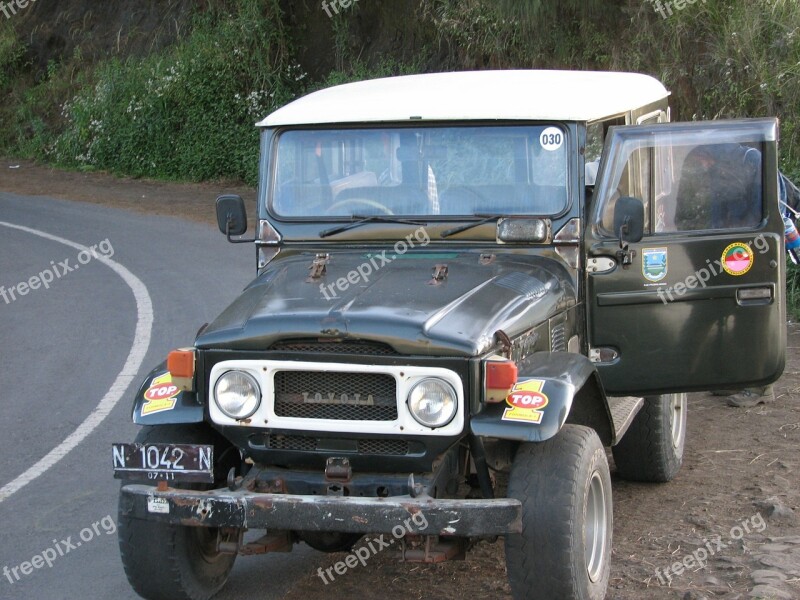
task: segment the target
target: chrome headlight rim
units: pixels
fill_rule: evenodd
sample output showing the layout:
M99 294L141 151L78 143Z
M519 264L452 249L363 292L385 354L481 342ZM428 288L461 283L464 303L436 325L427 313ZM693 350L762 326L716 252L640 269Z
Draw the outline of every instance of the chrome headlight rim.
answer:
M213 391L213 399L217 409L221 411L226 416L235 420L242 420L251 417L260 408L263 397L262 390L256 377L246 371L238 369L231 369L222 373L216 380ZM234 375L241 376L250 383L253 389L255 399L252 403L250 410L237 414L225 409L219 399L219 388L221 383L230 375ZM247 406L245 401L242 406Z
M446 379L439 377L431 376L429 377L424 377L415 382L409 388L406 399L406 405L412 417L418 424L431 429L439 429L447 426L454 420L458 412L458 394L454 385ZM449 393L451 409L448 417L437 422L427 422L418 416L412 405L412 397L415 391L423 384L433 382L443 387Z

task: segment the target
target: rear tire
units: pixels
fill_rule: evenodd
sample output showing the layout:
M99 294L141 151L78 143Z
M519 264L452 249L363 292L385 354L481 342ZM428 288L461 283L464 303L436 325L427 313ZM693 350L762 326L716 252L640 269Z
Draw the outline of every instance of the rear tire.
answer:
M555 438L539 443L527 443L520 445L512 466L508 494L522 503L522 533L506 536L505 544L507 568L513 597L522 600L602 600L605 596L609 578L613 524L611 483L605 451L596 433L587 427L566 424Z
M645 398L644 405L619 443L612 449L617 472L625 480L643 482L667 482L673 479L681 468L686 437L687 393L678 393Z
M204 527L177 526L124 516L120 513L118 517L119 545L122 562L129 582L138 595L149 600L208 600L223 587L233 566L236 556L216 551L218 530ZM223 473L237 462L238 452L223 452L231 447L219 434L205 425L144 426L135 439L138 443L159 443L214 444L215 478L224 477ZM222 483L213 484L173 486L194 489L210 489Z

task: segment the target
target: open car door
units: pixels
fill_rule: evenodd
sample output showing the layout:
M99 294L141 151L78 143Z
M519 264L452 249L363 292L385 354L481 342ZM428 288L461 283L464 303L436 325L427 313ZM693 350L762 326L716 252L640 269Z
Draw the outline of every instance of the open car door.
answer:
M598 180L590 207L584 242L589 349L607 392L613 395L643 395L716 389L735 389L772 382L783 372L786 344L785 305L785 260L782 218L778 200L777 119L754 119L612 127L607 138Z

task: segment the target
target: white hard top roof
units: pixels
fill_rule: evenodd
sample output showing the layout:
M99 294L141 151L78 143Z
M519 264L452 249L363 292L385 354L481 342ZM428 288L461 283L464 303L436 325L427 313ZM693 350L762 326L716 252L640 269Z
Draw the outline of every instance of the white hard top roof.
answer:
M345 84L317 91L292 102L272 113L256 125L263 127L294 125L375 122L482 120L542 120L591 121L623 113L658 101L670 95L664 86L653 77L636 73L541 70L497 70L490 71L453 72L392 77Z

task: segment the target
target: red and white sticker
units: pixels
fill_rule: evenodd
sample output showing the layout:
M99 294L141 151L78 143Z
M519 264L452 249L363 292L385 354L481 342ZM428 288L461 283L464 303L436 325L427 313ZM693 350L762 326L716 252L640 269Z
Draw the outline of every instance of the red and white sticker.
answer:
M503 412L502 420L511 421L518 421L539 424L543 416L542 409L549 403L549 399L542 391L545 381L540 379L530 379L516 384L506 399L508 405Z
M748 272L753 265L754 261L754 254L749 245L743 242L736 242L726 247L722 255L722 264L723 268L729 275L740 276Z
M145 391L144 396L147 401L142 406L140 415L144 416L160 412L171 410L175 407L177 401L176 397L180 392L179 388L172 382L172 378L170 372L153 379L149 388Z

